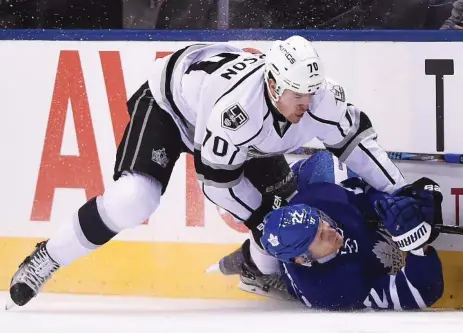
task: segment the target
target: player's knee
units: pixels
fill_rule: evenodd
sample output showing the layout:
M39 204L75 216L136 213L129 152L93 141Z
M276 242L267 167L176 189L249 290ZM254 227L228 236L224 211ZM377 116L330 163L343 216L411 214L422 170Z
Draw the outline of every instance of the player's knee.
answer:
M154 179L148 176L140 174L125 174L115 182L107 189L103 195L90 200L80 208L78 214L80 227L85 238L93 244L98 245L103 245L115 236L116 234L125 229L137 226L150 217L159 205L161 194L161 184Z
M108 189L105 192L101 199L101 203L102 209L112 227L118 231L128 228L134 227L139 225L153 214L159 205L161 195L162 187L160 183L152 177L138 173L126 173Z

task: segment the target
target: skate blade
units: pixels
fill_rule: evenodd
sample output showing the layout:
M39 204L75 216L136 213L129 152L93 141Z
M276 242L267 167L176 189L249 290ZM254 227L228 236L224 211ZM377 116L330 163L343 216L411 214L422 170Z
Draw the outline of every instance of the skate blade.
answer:
M240 280L238 287L242 291L254 294L261 296L268 297L268 293L265 292L260 288L252 285L246 284L241 281Z
M215 263L205 270L206 275L207 274L216 273L221 273L220 268L218 263Z
M292 296L275 292L267 292L262 289L262 288L247 284L240 281L238 287L241 290L245 292L250 293L272 299L282 301L295 301L295 300Z
M12 298L8 298L7 301L7 302L5 306L5 310L7 311L11 309L17 305L10 299Z

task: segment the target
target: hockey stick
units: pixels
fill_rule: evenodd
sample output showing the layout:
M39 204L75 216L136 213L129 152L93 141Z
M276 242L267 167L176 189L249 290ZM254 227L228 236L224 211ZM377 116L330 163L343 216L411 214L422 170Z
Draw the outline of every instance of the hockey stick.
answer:
M443 154L433 153L421 153L399 152L386 152L391 160L412 161L437 162L455 164L463 164L463 154L457 154L447 153ZM294 155L310 155L319 152L323 151L327 151L326 149L305 147L301 147L296 150L287 154Z
M463 228L462 226L448 225L439 225L441 224L433 226L441 233L450 234L463 235Z
M458 164L463 164L463 154L432 154L420 153L398 152L386 152L391 160L414 161L436 162ZM463 226L447 225L438 224L438 225L433 226L441 233L463 235ZM306 147L302 147L288 154L303 155L311 155L323 151L327 151L327 149Z
M459 235L463 235L463 226L450 225L436 224L432 226L440 233L451 234ZM378 227L385 228L383 222L378 220L368 220L368 222L376 227Z

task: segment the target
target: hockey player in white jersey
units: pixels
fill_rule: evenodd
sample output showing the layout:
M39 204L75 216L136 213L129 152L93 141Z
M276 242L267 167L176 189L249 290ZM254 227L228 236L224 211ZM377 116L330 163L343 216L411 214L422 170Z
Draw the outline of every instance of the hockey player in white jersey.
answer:
M291 174L282 154L292 151L314 138L318 138L336 155L370 184L380 190L391 192L406 184L400 172L376 141L376 134L366 114L347 102L341 86L326 79L323 63L310 42L299 36L294 36L284 41L276 41L266 55L249 53L229 44L195 44L184 48L167 57L155 61L148 79L130 99L127 104L130 117L122 141L118 147L114 171L114 183L106 188L105 192L82 205L49 240L39 243L36 248L21 264L11 280L10 295L16 305L24 305L32 299L46 282L60 267L69 265L105 244L124 229L138 226L154 213L167 186L175 163L182 152L194 154L196 171L206 197L232 214L236 219L244 222L253 232L254 237L260 237L262 217L270 210L275 191L284 197L290 195ZM264 277L274 272L274 259L257 247L251 251L259 273ZM273 184L262 185L261 180L277 170L281 166L280 180ZM248 167L259 156L267 159L257 159L254 168Z

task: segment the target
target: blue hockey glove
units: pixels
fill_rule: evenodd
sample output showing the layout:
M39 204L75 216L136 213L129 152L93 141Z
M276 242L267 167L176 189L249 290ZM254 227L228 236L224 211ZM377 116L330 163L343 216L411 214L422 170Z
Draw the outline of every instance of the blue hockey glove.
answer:
M432 211L432 201L429 197L426 203L425 200L418 201L417 199L409 197L396 197L390 196L385 200L376 201L376 209L377 213L382 220L386 229L391 233L392 237L402 251L409 251L417 249L427 244L432 232L432 223L427 222L426 217L430 215L430 211Z
M412 184L405 186L394 193L390 196L386 196L383 200L378 200L375 204L376 212L382 220L386 228L391 234L393 239L402 251L409 251L418 249L425 245L430 243L436 239L438 235L438 231L433 227L436 223L442 223L442 218L441 207L442 197L439 186L434 182L426 178L422 178Z

